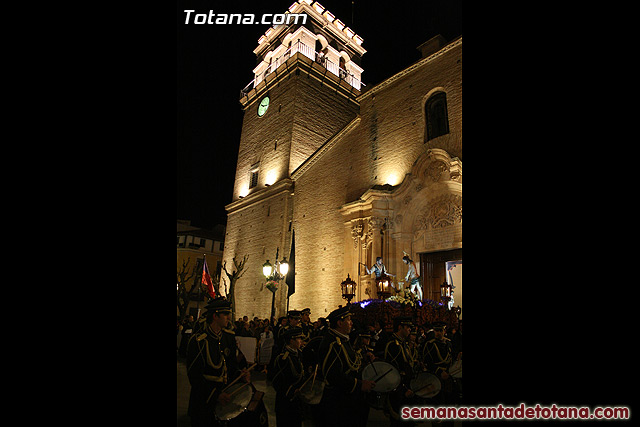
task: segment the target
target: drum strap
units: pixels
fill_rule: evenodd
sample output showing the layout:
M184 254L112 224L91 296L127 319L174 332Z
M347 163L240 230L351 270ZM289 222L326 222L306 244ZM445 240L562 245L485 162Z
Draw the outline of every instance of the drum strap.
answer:
M227 381L227 372L226 361L223 354L220 355L221 359L220 363L214 364L211 359L209 351L209 345L207 340L203 340L204 342L204 346L201 346L199 341L198 344L199 348L199 352L191 364L188 368L188 372L199 357L202 353L204 349L205 351L207 364L213 368L218 369L222 368L222 375L220 376L207 375L203 374L204 378L210 381L223 382L223 383Z
M224 383L226 381L226 377L209 375L203 374L203 376L205 379L209 381L220 382Z
M214 364L210 356L209 345L208 341L205 341L205 345L206 349L205 353L207 358L207 362L211 367L215 369L219 369L224 366L223 371L226 371L226 362L223 354L221 352L220 357L220 361L218 364Z
M445 355L447 356L443 358L439 350L438 346L437 346L434 341L433 346L433 348L435 348L437 355L440 361L441 362L434 362L437 364L444 363L449 364L451 361L451 355L450 351ZM431 353L430 350L429 353Z
M209 402L211 398L215 392L217 388L218 387L214 387L212 391L208 397L206 401L206 403L210 403Z
M403 359L405 363L408 363L412 368L414 365L414 360L410 353L408 359L405 350L405 341L401 339L401 338L394 334L396 337L394 341L399 349L398 355L393 358L393 362L401 354ZM385 358L389 352L388 349L391 342L390 340L385 349ZM408 348L407 351L411 351Z

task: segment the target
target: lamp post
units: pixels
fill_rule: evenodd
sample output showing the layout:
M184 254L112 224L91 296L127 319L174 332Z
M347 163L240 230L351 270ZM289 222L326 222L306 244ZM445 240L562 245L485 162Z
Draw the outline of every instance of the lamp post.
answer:
M279 284L280 280L284 279L288 271L288 261L284 258L280 261L278 261L279 247L277 248L275 266L271 265L268 259L263 265L263 273L267 281L266 287L272 292L271 318L275 317L275 293Z
M441 285L440 287L441 291L441 298L444 302L448 309L448 303L451 299L452 285L448 284L445 280Z
M357 283L353 281L348 274L348 277L341 283L342 297L343 299L347 299L347 305L351 304L351 300L355 296Z
M376 286L378 298L385 300L390 297L391 293L390 286L391 288L391 280L389 276L383 273L376 280Z

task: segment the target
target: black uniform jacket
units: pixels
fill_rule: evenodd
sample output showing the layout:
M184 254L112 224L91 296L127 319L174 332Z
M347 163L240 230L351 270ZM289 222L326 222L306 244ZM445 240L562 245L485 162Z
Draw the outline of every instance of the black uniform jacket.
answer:
M405 391L409 389L409 382L413 376L414 372L414 362L413 355L407 340L403 339L394 333L390 338L385 347L384 356L385 361L395 366L399 371L402 381L401 390Z
M448 369L452 361L452 348L450 340L445 337L441 340L433 338L425 342L423 349L423 362L425 363L428 372L436 374L438 377L444 371Z
M347 394L352 394L361 389L361 381L357 377L362 365L362 356L353 349L348 337L330 328L328 332L320 344L319 351L319 360L321 364L320 368L323 376L329 387Z
M187 372L191 387L191 393L189 403L189 415L195 411L212 410L215 406L218 396L227 383L234 380L240 373L237 360L237 345L233 331L223 329L217 335L208 324L200 333L194 335L189 342L187 353Z
M274 388L278 396L285 396L290 399L294 397L295 390L303 384L304 370L299 351L293 350L286 346L284 351L277 356L274 363L276 373L272 382Z

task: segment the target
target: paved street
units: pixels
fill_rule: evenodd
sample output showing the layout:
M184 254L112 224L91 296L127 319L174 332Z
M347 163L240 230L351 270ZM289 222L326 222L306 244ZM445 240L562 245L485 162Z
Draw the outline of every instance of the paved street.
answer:
M184 359L178 356L177 363L177 427L190 427L190 419L187 414L190 387L186 372L186 368ZM267 385L266 374L252 371L251 376L252 382L257 389L265 393L263 400L267 409L269 417L269 427L276 427L275 414L275 390L269 385ZM370 411L367 425L371 427L388 427L390 422L381 410L370 409ZM303 420L303 427L313 427L313 423L309 420ZM431 427L431 422L424 422L417 425L427 427ZM455 421L455 427L460 427L460 421Z

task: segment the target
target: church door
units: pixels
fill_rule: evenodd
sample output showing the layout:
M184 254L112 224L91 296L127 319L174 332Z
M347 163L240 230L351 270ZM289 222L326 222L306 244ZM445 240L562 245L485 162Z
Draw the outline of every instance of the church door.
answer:
M439 302L441 301L440 294L440 285L446 281L446 261L462 260L462 249L452 250L420 254L420 273L423 280L423 295L424 299L430 299Z

